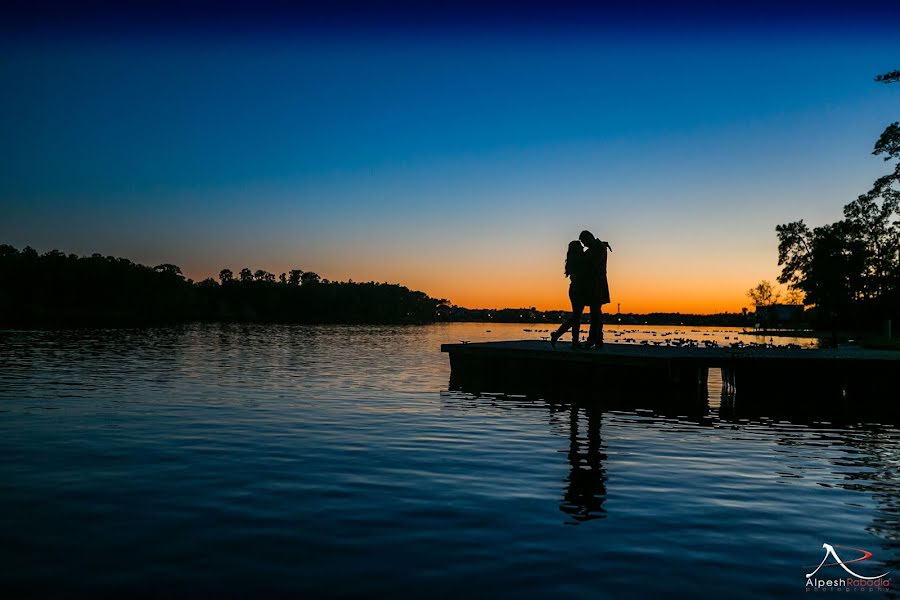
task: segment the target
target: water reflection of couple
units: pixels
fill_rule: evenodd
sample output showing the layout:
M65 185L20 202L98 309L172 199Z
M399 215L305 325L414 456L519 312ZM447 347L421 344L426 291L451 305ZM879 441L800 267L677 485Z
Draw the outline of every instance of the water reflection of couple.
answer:
M610 297L607 276L607 253L612 249L607 242L596 239L590 231L581 231L578 240L569 243L565 266L565 273L570 279L569 295L572 306L572 314L550 337L553 347L564 333L571 328L572 332L572 348L588 348L592 346L599 348L603 347L602 305L610 302ZM590 307L590 328L587 340L583 345L579 339L581 317L586 306Z

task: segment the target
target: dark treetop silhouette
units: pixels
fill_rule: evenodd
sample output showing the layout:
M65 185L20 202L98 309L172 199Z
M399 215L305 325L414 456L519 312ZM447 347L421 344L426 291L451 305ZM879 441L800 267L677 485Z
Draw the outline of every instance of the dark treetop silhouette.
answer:
M886 128L875 145L873 154L884 156L885 161L897 161L892 171L876 180L871 189L843 208L844 220L811 229L802 220L777 226L779 260L782 270L779 280L804 294L804 304L816 306L819 326L829 325L833 328L871 327L881 320L900 318L900 175L900 125L896 121ZM900 83L900 70L875 77L877 82Z
M257 321L311 323L413 323L434 321L438 307L447 303L396 284L378 283L329 282L313 272L295 269L278 277L263 270L242 269L236 279L231 269L222 269L219 283L211 278L197 283L184 278L179 267L167 263L152 268L123 258L67 255L56 250L40 255L29 246L20 251L8 245L0 245L0 326L62 325L135 325L194 321Z
M551 344L555 345L556 341L571 327L574 347L582 347L579 340L581 319L585 306L590 306L590 331L584 347L595 346L599 348L603 346L602 313L601 305L610 302L609 288L607 278L607 250L612 250L608 243L596 239L588 230L581 232L578 241L569 242L565 266L565 273L570 279L569 295L572 306L572 314L551 336Z
M540 311L534 308L472 309L456 306L395 284L329 282L313 272L294 269L278 277L261 270L255 273L247 267L236 274L231 269L221 269L218 283L211 279L195 283L182 277L180 269L174 265L160 265L154 268L134 263L126 259L100 256L84 257L53 251L40 255L30 247L20 251L11 246L0 244L0 326L39 326L134 325L199 321L330 323L396 323L446 321L501 323L558 323L570 315L562 310ZM627 324L719 325L737 326L750 324L749 319L740 313L701 315L674 313L631 314L604 315L612 322Z

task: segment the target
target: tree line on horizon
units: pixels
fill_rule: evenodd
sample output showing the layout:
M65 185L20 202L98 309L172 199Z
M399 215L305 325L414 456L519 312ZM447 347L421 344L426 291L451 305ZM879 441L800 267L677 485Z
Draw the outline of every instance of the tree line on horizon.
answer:
M434 321L439 307L448 303L397 284L369 282L336 282L323 279L315 272L294 269L277 277L264 270L241 269L236 276L230 269L222 269L217 280L208 278L198 282L185 278L178 265L164 264L151 267L120 258L95 254L85 257L54 250L41 254L29 247L20 250L5 244L0 246L0 326L144 325L178 323L192 321L312 323L421 323Z
M818 324L833 328L872 327L887 319L897 320L900 315L900 188L900 123L895 122L887 126L874 145L873 154L895 162L892 171L876 180L870 190L843 207L844 218L833 223L811 228L802 220L779 225L775 228L778 239L778 263L782 268L778 281L803 294L803 304L816 307ZM875 82L888 84L900 82L900 69L876 76Z
M207 278L199 282L185 278L179 266L167 263L151 267L125 259L96 254L86 257L54 250L41 254L29 246L21 250L0 243L0 327L35 326L135 326L194 322L365 323L417 323L470 321L502 323L558 323L569 314L564 310L540 311L534 308L467 309L396 284L380 283L336 282L320 277L316 272L293 269L277 276L262 269L221 270L217 279ZM747 311L712 315L694 315L678 313L604 314L604 322L627 324L747 325Z

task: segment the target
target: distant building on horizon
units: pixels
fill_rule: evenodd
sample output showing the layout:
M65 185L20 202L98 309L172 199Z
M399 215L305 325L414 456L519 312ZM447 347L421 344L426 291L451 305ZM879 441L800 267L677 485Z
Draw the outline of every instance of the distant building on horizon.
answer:
M801 304L774 304L772 305L756 307L755 315L757 322L765 326L779 324L797 323L803 320L804 312L804 306Z

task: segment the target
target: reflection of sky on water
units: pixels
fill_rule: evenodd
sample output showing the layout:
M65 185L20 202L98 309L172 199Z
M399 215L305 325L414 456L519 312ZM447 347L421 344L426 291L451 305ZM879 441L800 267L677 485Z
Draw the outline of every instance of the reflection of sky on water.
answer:
M247 590L387 594L437 586L446 593L504 593L538 597L569 590L577 594L670 593L673 586L741 596L784 595L801 589L806 566L820 561L822 542L865 548L875 554L865 568L900 568L899 484L900 432L892 425L812 426L756 418L733 422L712 415L691 420L642 411L612 412L576 402L446 392L449 370L440 342L529 337L528 325L453 324L418 327L195 326L172 329L1 333L0 341L0 539L8 550L0 574L12 586L60 586L91 592L148 580L208 593Z

